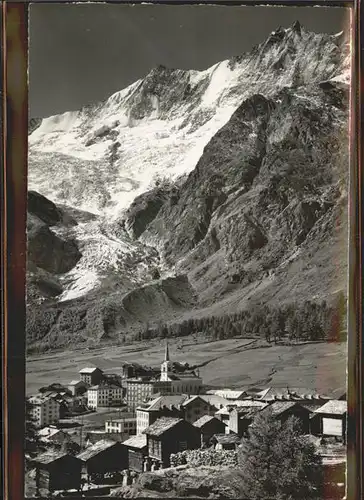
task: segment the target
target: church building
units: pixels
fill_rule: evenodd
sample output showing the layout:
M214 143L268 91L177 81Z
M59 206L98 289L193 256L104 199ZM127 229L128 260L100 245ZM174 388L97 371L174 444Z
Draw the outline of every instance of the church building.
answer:
M202 383L202 378L193 371L184 372L178 373L174 373L172 369L173 365L170 359L168 341L165 350L165 355L164 360L161 365L161 371L160 382L170 383L171 393L174 394L184 394L195 395L201 393Z
M130 411L134 411L139 405L148 401L161 395L178 395L182 394L189 395L198 395L201 391L202 385L202 381L201 377L191 370L178 373L173 372L173 364L170 360L168 342L166 345L164 360L161 365L161 371L160 376L150 377L142 377L128 378L126 381L126 389L127 405Z

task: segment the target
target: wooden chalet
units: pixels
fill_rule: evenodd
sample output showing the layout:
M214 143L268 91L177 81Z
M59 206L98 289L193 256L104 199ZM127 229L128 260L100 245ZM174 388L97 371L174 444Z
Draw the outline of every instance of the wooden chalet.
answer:
M157 464L167 467L170 465L170 454L190 449L196 449L200 447L201 439L199 429L188 422L182 419L170 417L162 417L155 422L144 431L147 437L147 442L148 454L151 459L154 459Z
M82 461L78 458L63 452L47 451L33 459L32 462L36 471L35 480L37 490L42 489L48 490L49 492L70 490L73 489L80 491L81 489L81 481Z
M233 432L241 437L247 435L248 429L256 415L261 411L269 405L267 403L261 402L249 401L250 405L239 406L232 409L229 413L229 432Z
M143 472L145 459L148 453L147 444L147 437L144 433L139 435L133 436L128 439L121 444L127 448L128 462L128 468L133 471L138 472Z
M95 480L103 478L105 474L118 472L127 469L127 455L126 448L122 446L120 442L105 439L97 442L86 449L77 456L83 463L83 469L89 480Z
M278 420L283 424L291 417L295 417L299 421L300 425L300 429L302 434L309 434L310 430L310 418L311 412L300 404L294 401L276 401L271 404L266 408L262 412L270 411L273 417Z
M220 420L213 416L209 415L204 415L193 424L197 428L199 429L201 436L201 447L207 446L212 437L216 434L225 434L226 424Z
M315 412L319 420L319 434L323 436L335 437L345 442L346 440L347 403L348 402L344 400L331 400L316 410Z

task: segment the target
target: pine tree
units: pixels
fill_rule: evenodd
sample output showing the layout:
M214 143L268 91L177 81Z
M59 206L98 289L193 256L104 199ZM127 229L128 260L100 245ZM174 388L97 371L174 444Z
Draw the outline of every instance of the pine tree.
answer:
M239 462L244 472L244 489L249 500L291 500L299 498L307 500L319 496L322 469L320 457L316 454L315 449L299 431L297 420L293 418L282 424L273 417L272 413L269 409L257 415L250 429L248 438L243 441L239 451Z

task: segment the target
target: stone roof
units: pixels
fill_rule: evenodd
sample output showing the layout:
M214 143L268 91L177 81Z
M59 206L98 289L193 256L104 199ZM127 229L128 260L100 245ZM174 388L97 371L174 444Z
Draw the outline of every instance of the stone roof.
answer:
M162 435L184 420L179 418L167 417L162 417L158 419L152 424L142 432L144 433L153 436L157 437Z
M306 388L274 388L270 387L260 392L256 395L259 399L267 401L277 401L310 400L316 400L325 399L325 397L319 394L314 390Z
M201 429L202 428L207 424L214 420L221 423L225 426L226 424L220 421L220 420L213 416L207 415L205 415L201 417L196 421L195 421L193 425L196 427Z
M299 405L306 409L312 414L314 414L316 410L322 407L323 406L323 402L321 401L317 401L313 403L312 402L308 402L302 401L303 402L299 402Z
M33 459L34 462L46 465L54 462L66 456L71 456L66 453L66 452L57 451L51 450L53 451L48 451L41 454L37 456Z
M59 404L58 401L55 400L54 397L47 396L41 395L37 395L35 396L30 396L28 400L31 404L36 405L42 404L46 402L51 400L58 404Z
M117 443L114 441L106 439L102 439L94 444L84 451L77 455L77 458L82 459L80 460L86 461L90 459L109 448L115 445Z
M239 412L239 418L240 420L253 419L262 409L263 408L255 407L252 407L248 408L244 408L243 411Z
M246 394L245 391L241 390L221 389L222 390L217 390L215 391L215 395L223 397L227 399L232 399L232 400L240 398Z
M252 407L261 408L265 408L269 403L264 401L248 400L242 400L238 401L234 401L233 405L237 407L238 408L254 408Z
M222 406L229 404L229 402L227 399L217 395L213 394L200 394L199 397L200 397L205 401L211 405L218 409Z
M141 449L147 446L147 438L145 434L139 434L141 435L136 435L131 437L122 443L124 445L128 447L136 448Z
M188 395L162 395L139 407L136 409L151 410L155 410L153 411L159 410L164 406L168 407L180 405L184 403L188 399Z
M192 402L193 401L201 397L198 395L193 395L189 397L184 401L183 405L186 406Z
M315 413L329 414L336 415L342 415L346 413L347 411L347 401L343 400L331 400L329 401L319 408L315 410Z
M205 398L204 395L193 395L189 397L183 402L183 406L187 406L194 401L200 399L204 402L210 405L212 405L213 404L209 402L208 398Z
M286 402L280 401L276 401L267 407L264 411L271 411L274 416L276 416L280 415L286 411L296 406L298 404L294 401L284 401Z
M57 428L49 427L44 427L38 431L38 436L40 436L42 438L49 438L59 433L64 434L67 434L63 431Z

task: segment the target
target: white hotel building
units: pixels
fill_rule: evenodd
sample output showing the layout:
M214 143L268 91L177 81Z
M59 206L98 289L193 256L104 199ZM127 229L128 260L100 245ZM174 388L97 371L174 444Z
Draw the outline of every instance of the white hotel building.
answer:
M30 415L33 420L36 427L43 427L59 421L60 417L60 403L50 396L37 395L29 398L28 400L30 404Z
M112 419L105 421L105 433L116 433L121 434L136 435L136 418L135 413L125 413L120 416L120 418Z
M96 385L89 388L87 392L87 403L88 407L95 409L100 407L116 406L122 404L122 388L118 386L114 385Z

